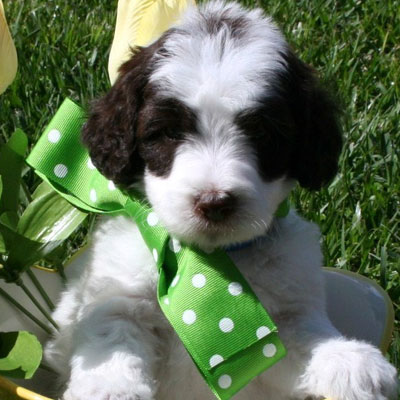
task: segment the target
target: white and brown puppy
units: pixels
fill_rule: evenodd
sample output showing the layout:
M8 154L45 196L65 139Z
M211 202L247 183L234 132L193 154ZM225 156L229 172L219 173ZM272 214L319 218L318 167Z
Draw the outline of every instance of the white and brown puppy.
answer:
M83 132L83 141L88 146L93 163L108 178L118 184L140 185L162 223L176 240L195 244L208 251L223 245L275 321L288 351L287 357L254 380L237 395L234 399L279 400L330 397L335 400L385 400L395 396L396 372L377 349L366 343L342 337L326 317L321 269L320 233L316 226L303 220L293 212L283 219L273 218L277 207L288 195L297 180L305 188L318 189L335 175L341 144L336 108L325 91L321 88L312 70L295 56L277 27L259 10L247 11L236 4L217 1L187 12L180 23L147 48L143 48L121 67L119 78L108 93L94 104ZM156 296L157 272L155 264L134 223L129 219L119 217L101 219L88 249L75 260L70 268L75 274L63 295L54 316L61 328L47 347L46 360L60 373L64 400L205 400L214 398L158 306ZM249 241L248 245L229 250L230 245Z

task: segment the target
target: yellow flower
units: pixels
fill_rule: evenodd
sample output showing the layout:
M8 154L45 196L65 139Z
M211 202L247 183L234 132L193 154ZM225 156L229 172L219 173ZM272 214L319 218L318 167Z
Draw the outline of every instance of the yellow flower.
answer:
M113 84L117 77L119 66L130 57L131 49L137 46L146 46L150 43L155 40L174 23L178 20L180 16L187 6L195 4L195 0L119 0L115 33L109 59L108 68L111 83Z
M2 0L0 0L0 94L4 92L14 79L16 74L17 68L18 63L16 50L9 30L5 16Z

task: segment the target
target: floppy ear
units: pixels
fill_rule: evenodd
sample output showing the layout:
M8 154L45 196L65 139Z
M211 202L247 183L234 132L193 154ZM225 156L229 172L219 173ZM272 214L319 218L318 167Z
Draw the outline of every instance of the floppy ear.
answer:
M291 53L286 58L288 63L289 77L289 90L291 106L296 126L295 153L290 169L290 176L297 179L301 186L310 189L317 189L326 184L335 176L338 166L338 160L342 145L342 139L341 128L339 124L339 110L333 99L326 90L322 88L313 70Z
M88 148L91 159L100 172L115 183L124 184L131 184L143 170L144 163L137 153L135 134L138 113L144 100L144 92L150 72L150 62L155 50L156 43L150 47L138 49L129 61L125 63L120 67L118 79L106 95L93 103L90 109L88 119L83 128L82 135L82 141Z

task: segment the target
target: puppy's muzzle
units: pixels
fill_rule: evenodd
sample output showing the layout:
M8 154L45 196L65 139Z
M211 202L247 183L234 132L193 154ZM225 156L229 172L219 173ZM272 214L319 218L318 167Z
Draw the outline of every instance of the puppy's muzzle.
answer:
M204 191L194 198L194 210L197 216L201 217L201 218L213 223L220 222L231 216L237 208L237 199L234 195L229 192L221 191Z

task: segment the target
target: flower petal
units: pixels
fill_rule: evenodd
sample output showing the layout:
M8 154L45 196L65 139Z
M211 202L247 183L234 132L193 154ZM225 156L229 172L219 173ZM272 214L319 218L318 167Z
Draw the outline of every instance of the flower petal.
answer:
M17 57L16 49L9 30L5 16L2 0L0 0L0 94L4 92L14 79L16 74L18 62Z
M108 68L111 83L113 84L117 78L119 66L130 58L133 49L137 46L146 46L159 37L174 23L178 20L183 11L190 5L195 5L195 0L119 0L118 5L117 18L115 32L109 59Z

